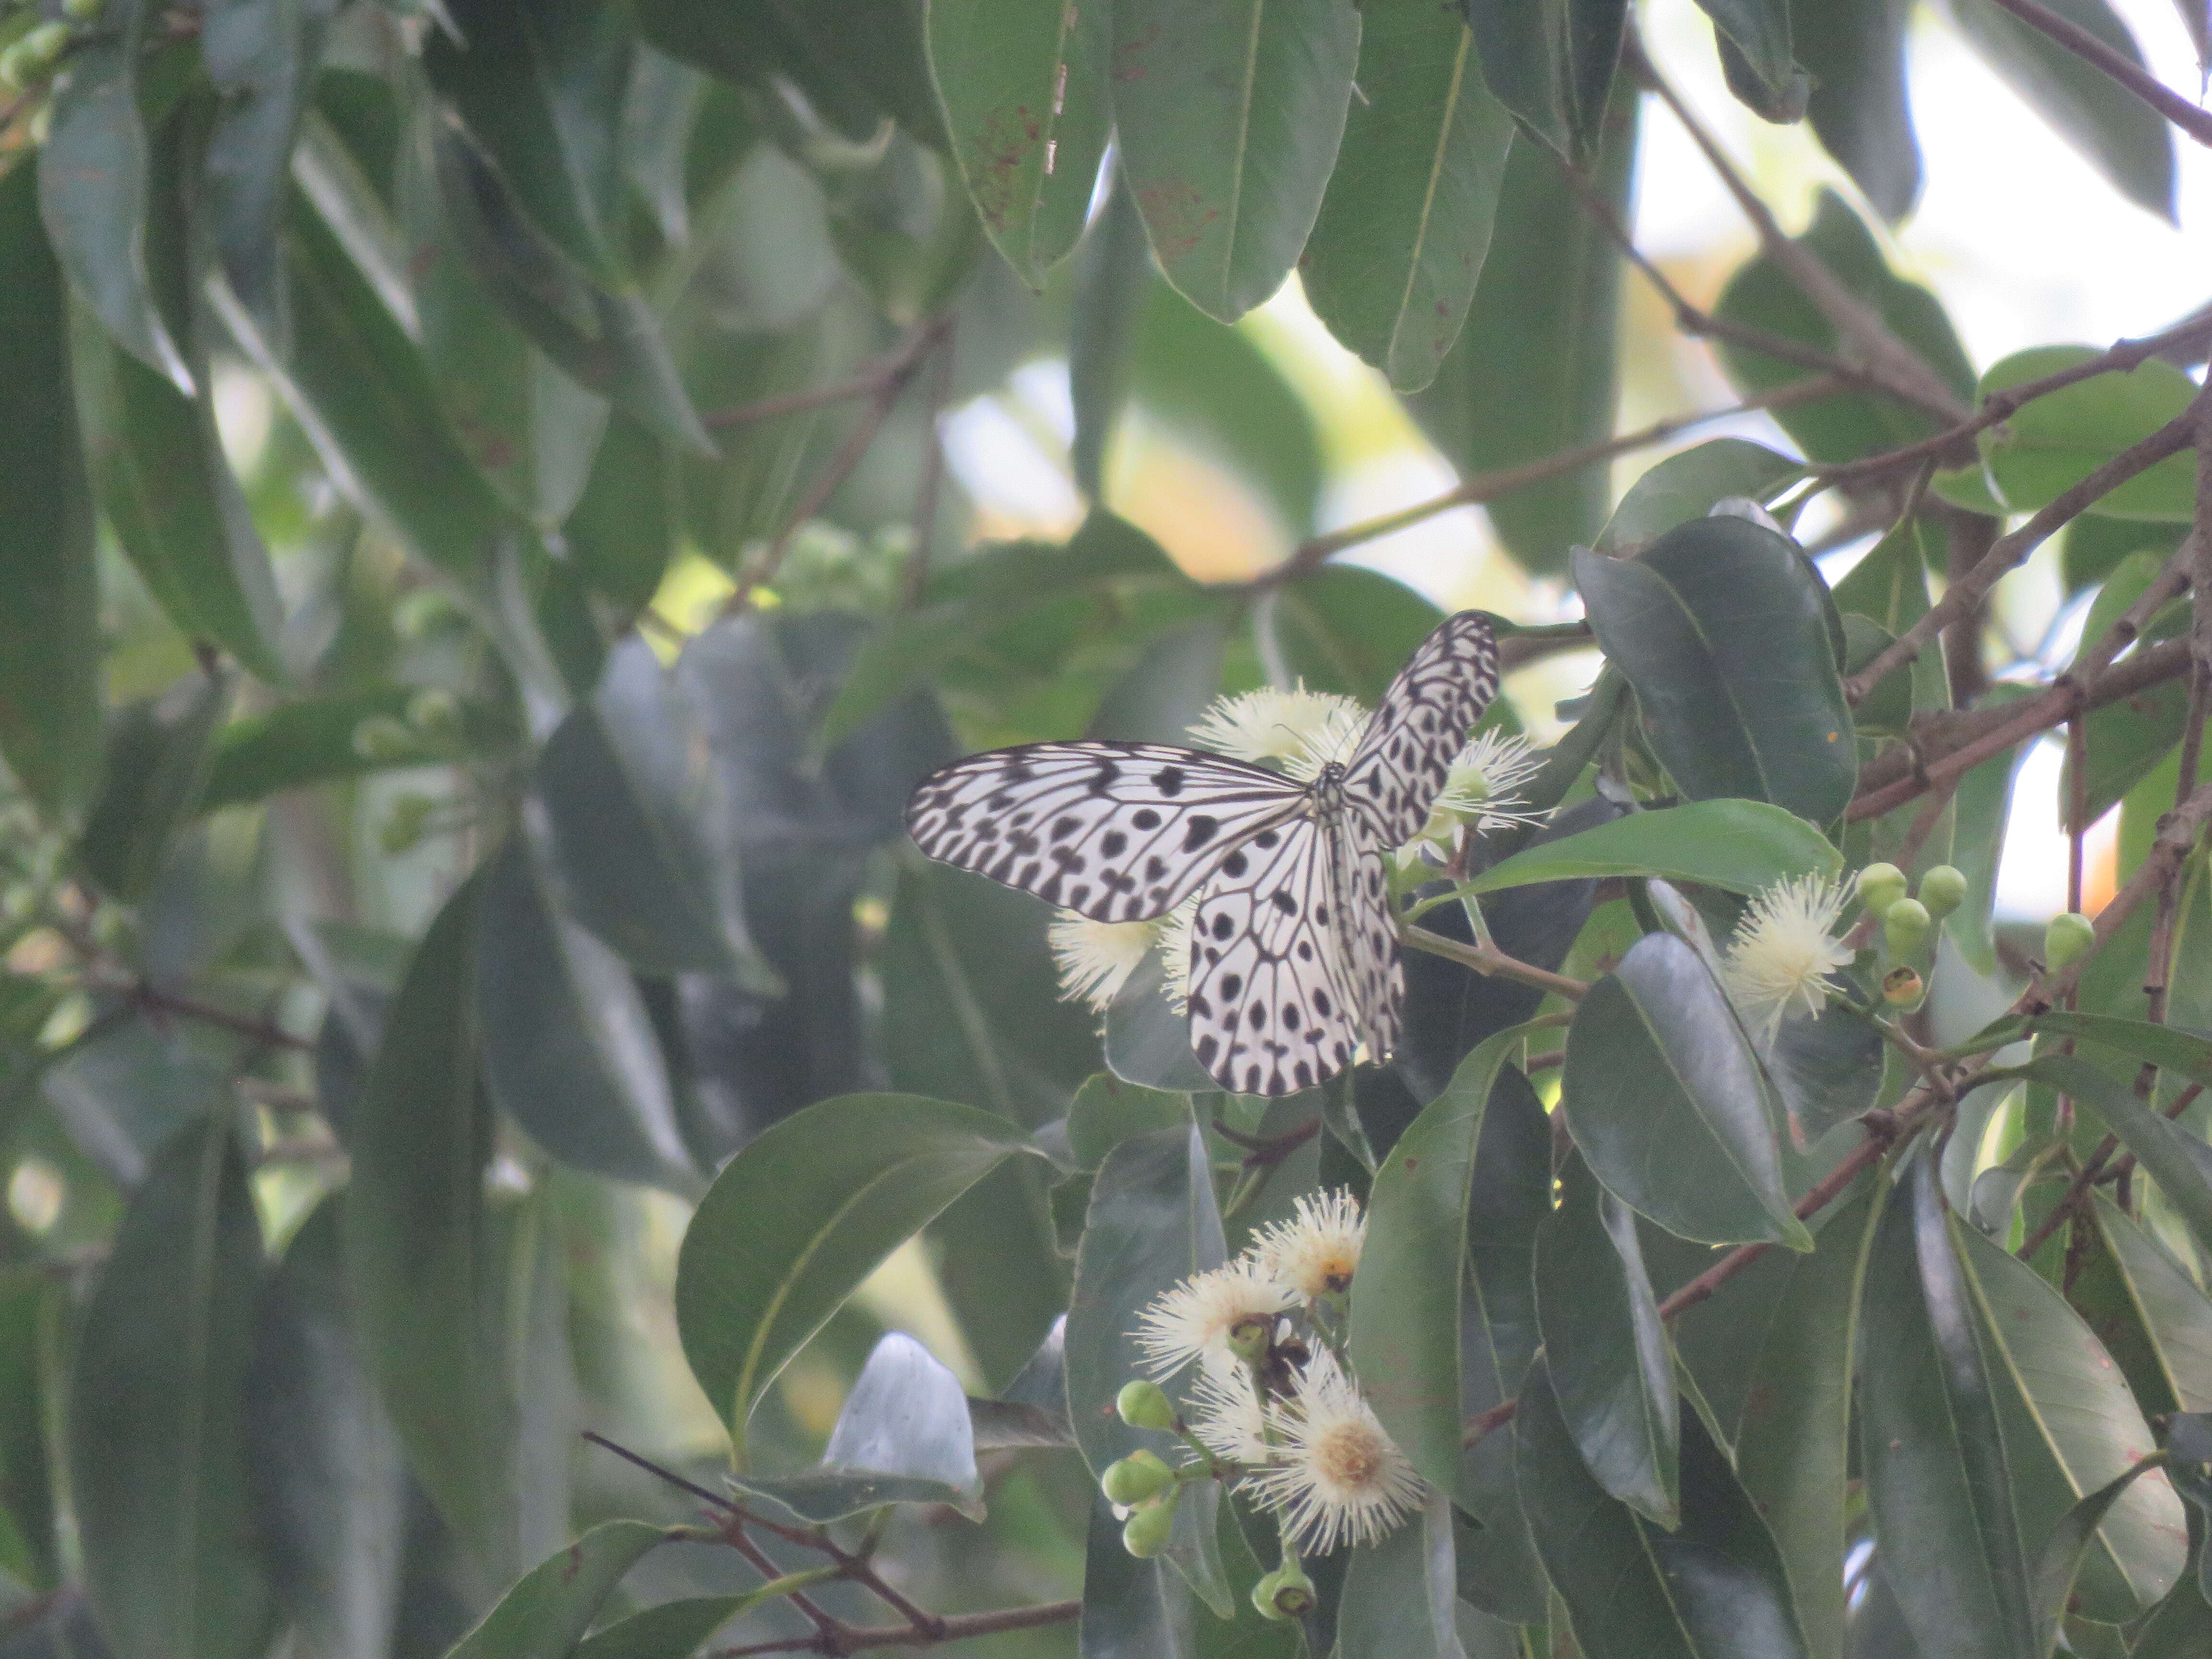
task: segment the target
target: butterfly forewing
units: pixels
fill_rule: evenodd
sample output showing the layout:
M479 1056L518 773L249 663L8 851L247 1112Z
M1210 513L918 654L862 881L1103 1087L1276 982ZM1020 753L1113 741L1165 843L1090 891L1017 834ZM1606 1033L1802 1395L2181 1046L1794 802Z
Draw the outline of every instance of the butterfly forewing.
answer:
M1349 921L1336 901L1329 870L1336 854L1335 837L1311 817L1301 817L1261 833L1221 865L1201 894L1193 921L1188 998L1192 1050L1213 1078L1233 1093L1279 1095L1313 1086L1344 1068L1360 1037L1359 1002L1349 979L1344 931Z
M1495 696L1498 683L1498 648L1492 624L1479 612L1462 612L1449 617L1427 637L1389 688L1346 767L1344 791L1367 848L1386 850L1401 846L1420 830L1472 726Z
M908 805L907 826L918 848L928 856L1003 883L1097 921L1118 921L1158 918L1181 902L1245 842L1304 810L1308 792L1294 781L1235 759L1158 744L1096 742L1048 742L987 752L942 769L919 785Z

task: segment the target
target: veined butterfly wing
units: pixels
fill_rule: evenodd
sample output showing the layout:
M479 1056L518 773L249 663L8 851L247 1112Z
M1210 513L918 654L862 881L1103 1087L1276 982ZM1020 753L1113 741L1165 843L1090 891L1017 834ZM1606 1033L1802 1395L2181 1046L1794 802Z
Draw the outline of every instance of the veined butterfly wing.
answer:
M1307 788L1275 773L1232 758L1160 744L1078 741L1039 743L982 753L947 766L921 781L908 801L906 826L922 853L1103 922L1144 920L1164 915L1234 857L1244 842L1306 811Z
M1343 787L1365 851L1387 851L1404 844L1420 830L1473 725L1494 698L1498 686L1498 659L1495 633L1486 616L1468 611L1449 617L1425 639L1389 686L1346 765Z

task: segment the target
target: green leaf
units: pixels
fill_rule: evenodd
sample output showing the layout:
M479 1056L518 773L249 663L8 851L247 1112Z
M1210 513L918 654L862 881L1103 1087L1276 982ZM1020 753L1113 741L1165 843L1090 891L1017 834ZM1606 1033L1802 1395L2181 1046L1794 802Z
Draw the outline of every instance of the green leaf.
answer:
M1468 313L1488 248L1512 136L1511 114L1486 89L1469 30L1454 11L1421 0L1375 0L1361 10L1360 95L1350 107L1336 163L1299 270L1308 301L1340 340L1382 371L1399 391L1416 391L1433 380Z
M1691 520L1706 516L1718 501L1735 496L1765 501L1802 473L1802 463L1758 443L1738 438L1719 438L1698 444L1659 461L1632 484L1592 544L1597 551L1616 557L1633 556L1668 531Z
M198 803L202 811L263 799L282 792L390 769L434 763L444 757L427 738L417 746L391 755L364 756L355 747L354 736L362 721L380 716L403 720L416 688L396 684L376 690L285 703L227 722L215 735L208 773Z
M973 1108L911 1095L856 1093L819 1103L774 1125L742 1149L723 1170L699 1205L679 1254L676 1291L677 1323L693 1374L742 1449L745 1419L781 1368L878 1264L1025 1141L1006 1120Z
M1792 813L1762 801L1723 799L1686 802L1677 806L1635 813L1529 848L1493 866L1467 884L1474 893L1487 893L1533 883L1578 878L1653 877L1700 883L1751 896L1790 876L1835 876L1841 870L1842 857L1819 830Z
M453 1649L449 1659L568 1659L620 1580L641 1558L670 1536L664 1528L637 1521L617 1520L602 1522L520 1578L477 1626Z
M1617 0L1469 0L1465 7L1490 88L1526 128L1559 152L1584 163L1598 143L1625 29L1627 6Z
M2058 1538L2076 1518L2075 1506L2155 1449L2155 1440L2121 1373L2094 1334L2035 1269L1954 1218L1953 1236L1980 1304L1987 1363L2008 1372L2021 1409L2005 1413L2006 1448L2024 1546L2031 1549L2060 1547ZM2186 1565L2187 1528L2180 1503L2163 1474L2114 1496L2073 1546L2065 1588L2074 1589L2078 1570L2081 1615L2112 1623L2130 1621L2166 1594Z
M586 584L626 615L643 611L656 592L681 536L680 475L664 441L629 416L618 413L607 422L581 494L562 524L561 535L568 553Z
M1484 1041L1461 1064L1449 1084L1405 1129L1376 1172L1368 1199L1365 1243L1353 1289L1346 1353L1384 1427L1425 1478L1447 1492L1456 1485L1461 1458L1462 1288L1471 1174L1492 1085L1528 1032L1518 1025Z
M483 879L476 988L482 1030L483 1078L493 1103L515 1118L547 1152L574 1167L615 1179L661 1186L688 1196L700 1188L680 1128L668 1068L643 1000L624 963L594 935L558 913L525 837L516 836L493 855Z
M1557 1408L1589 1474L1608 1494L1669 1528L1679 1522L1678 1469L1680 1429L1673 1358L1636 1236L1634 1214L1597 1183L1579 1156L1561 1170L1559 1206L1537 1231L1534 1264L1535 1296L1546 1359L1522 1386L1524 1408L1532 1391L1557 1392ZM1548 1553L1542 1520L1531 1507L1540 1548Z
M245 1659L262 1653L272 1621L267 1570L254 1533L253 1501L244 1452L246 1377L260 1244L244 1166L220 1117L179 1133L160 1156L132 1202L78 1334L69 1398L69 1460L88 1592L117 1659Z
M70 73L51 103L50 130L37 161L40 206L52 249L74 286L118 343L189 398L196 382L157 306L148 269L144 234L149 156L147 134L138 104L139 68L150 6L146 0L122 0L111 15L112 33L80 42L70 55Z
M601 1627L572 1649L576 1659L677 1659L692 1653L711 1636L739 1614L775 1598L748 1593L718 1596L696 1597L663 1603Z
M1066 1124L1068 1146L1077 1169L1095 1172L1115 1147L1134 1135L1185 1125L1192 1120L1189 1096L1131 1084L1111 1073L1100 1073L1085 1081L1072 1103Z
M518 8L488 0L447 0L455 31L431 30L422 59L432 85L497 164L500 174L526 208L531 221L579 267L611 287L627 272L626 192L617 140L635 45L621 13L588 0L557 0Z
M2076 1602L2073 1593L2078 1573L2093 1551L2100 1524L2142 1474L2163 1472L2148 1462L2136 1462L2093 1492L2082 1496L2068 1511L2044 1544L2035 1568L2034 1596L2039 1654L2053 1652L2063 1623ZM2186 1558L2186 1528L2182 1529L2178 1553Z
M1134 343L1154 285L1152 260L1142 222L1119 165L1111 169L1107 198L1074 262L1068 357L1074 428L1070 453L1073 475L1086 500L1094 505L1103 502L1104 459L1112 431L1127 399L1133 372Z
M1443 620L1443 612L1429 599L1382 573L1351 566L1328 565L1278 590L1273 624L1283 656L1293 676L1310 688L1352 696L1372 708L1423 639Z
M331 1659L382 1659L390 1650L404 1552L404 1467L399 1444L367 1373L345 1281L340 1197L320 1204L287 1248L282 1262L260 1288L247 1389L247 1431L258 1487L274 1589L283 1613Z
M1747 64L1768 87L1779 89L1789 86L1795 66L1791 38L1791 9L1786 0L1698 0L1717 28L1741 51Z
M1684 793L1695 800L1731 796L1770 801L1818 824L1838 818L1851 797L1856 770L1853 730L1828 638L1825 586L1808 560L1788 538L1742 519L1727 516L1696 520L1666 534L1638 560L1613 560L1584 550L1575 554L1572 568L1599 641L1637 691L1646 732Z
M1839 196L1823 191L1813 224L1798 241L1954 392L1962 407L1972 404L1974 374L1938 301L1929 290L1893 275L1871 234ZM1936 425L1932 416L1886 398L1850 392L1794 404L1774 411L1775 417L1812 460L1839 463L1927 436ZM1839 349L1833 326L1783 270L1764 255L1747 264L1729 283L1717 305L1718 315L1831 352ZM1806 377L1806 369L1739 345L1724 344L1721 354L1731 378L1747 392L1765 391ZM1816 96L1813 118L1819 128L1820 106Z
M2130 1659L2193 1659L2212 1644L2212 1605L2200 1589L2197 1573L2185 1574L2155 1613L2142 1626L2130 1651Z
M118 713L110 732L104 786L89 814L76 850L87 870L106 891L128 902L141 899L151 890L174 836L193 815L210 767L211 739L230 697L228 677L195 673L161 699L130 706Z
M1792 7L1793 53L1813 79L1807 113L1816 135L1884 219L1896 223L1910 212L1921 191L1922 170L1906 82L1905 41L1913 0L1827 0L1824 4Z
M1187 1013L1177 1012L1167 997L1164 966L1154 951L1132 971L1105 1013L1103 1050L1109 1070L1117 1079L1150 1091L1204 1092L1218 1087L1192 1052Z
M1343 132L1358 49L1358 14L1334 0L1238 0L1220 8L1194 9L1167 0L1124 0L1114 8L1112 98L1122 166L1158 260L1170 282L1200 310L1227 323L1272 296L1292 268L1314 225Z
M1335 1659L1463 1659L1456 1629L1452 1506L1443 1491L1431 1488L1421 1509L1378 1541L1352 1551L1337 1605Z
M1055 9L1020 0L936 0L927 8L929 59L957 166L986 234L1024 283L1041 289L1046 272L1073 251L1084 228L1109 130L1110 15L1102 5Z
M1916 1154L1878 1221L1867 1268L1860 1352L1861 1451L1869 1506L1887 1576L1906 1623L1923 1649L1969 1659L2030 1659L2034 1651L2027 1570L2012 1502L2012 1480L1992 1388L1978 1342L1971 1291L1953 1249L1931 1159Z
M2198 390L2186 374L2154 358L2125 373L2099 375L2032 401L1978 438L1986 477L2010 512L2024 513L2040 508L2116 455L2178 418ZM2194 507L2195 459L2186 452L2156 465L2096 501L2087 510L2111 518L2187 523ZM1995 364L1981 379L1984 395L2069 368L2099 354L2089 347L2054 345L2019 351Z
M1180 1576L1165 1569L1160 1560L1133 1558L1122 1546L1122 1524L1102 1494L1094 1494L1084 1559L1082 1605L1078 1628L1078 1651L1086 1659L1147 1659L1189 1654L1197 1638L1190 1594Z
M2212 1301L2159 1242L2099 1193L2094 1211L2095 1224L2118 1280L2142 1328L2147 1372L2129 1364L2130 1355L2078 1297L2075 1299L2106 1346L2119 1361L2145 1413L2212 1411Z
M1408 404L1430 439L1467 480L1529 463L1611 435L1618 384L1617 330L1620 283L1619 252L1562 179L1557 158L1539 143L1516 139L1509 154L1489 251L1464 327L1431 386ZM1612 500L1608 466L1599 463L1496 496L1484 504L1494 530L1517 562L1534 574L1565 571L1570 546L1590 543L1605 524ZM1607 119L1604 142L1592 169L1594 187L1619 212L1624 211L1637 150L1637 106L1626 99ZM1486 70L1494 62L1481 21L1486 11L1534 11L1520 0L1487 0L1471 15ZM1491 89L1510 105L1492 73Z
M0 750L13 777L55 822L70 826L89 805L98 783L101 760L102 701L94 514L86 483L71 392L66 300L61 273L38 221L36 169L20 160L0 177L0 586L9 597L0 611Z
M2086 1060L2063 1054L2044 1054L2007 1073L2041 1082L2091 1108L2157 1183L2164 1196L2204 1249L2212 1249L2212 1147L2137 1100L2132 1091Z
M1578 1004L1569 1031L1562 1079L1562 1110L1594 1173L1621 1200L1679 1236L1707 1243L1768 1242L1808 1249L1811 1237L1791 1212L1773 1121L1760 1085L1759 1065L1722 991L1692 948L1670 934L1654 933L1641 939Z
M2175 166L2171 128L2159 112L2063 43L1988 0L1949 0L1948 13L1976 51L2117 190L2138 205L2171 220L2174 218ZM2141 68L2143 58L2128 26L2103 0L2044 0L2048 8Z

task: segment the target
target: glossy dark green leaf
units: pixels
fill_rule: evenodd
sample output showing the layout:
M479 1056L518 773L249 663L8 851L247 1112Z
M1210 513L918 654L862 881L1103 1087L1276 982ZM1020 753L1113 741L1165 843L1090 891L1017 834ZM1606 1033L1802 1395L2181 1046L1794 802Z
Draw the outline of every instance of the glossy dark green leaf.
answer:
M389 1653L397 1607L404 1525L404 1462L398 1440L369 1379L354 1325L344 1273L340 1199L325 1200L290 1243L278 1268L259 1291L248 1389L247 1436L269 1546L270 1574L279 1606L331 1659L381 1659Z
M1583 550L1572 565L1599 641L1636 690L1646 732L1686 794L1696 799L1732 796L1773 802L1819 825L1836 818L1850 799L1856 770L1850 714L1829 646L1823 584L1810 562L1788 539L1745 520L1726 516L1697 520L1668 533L1637 560L1614 560Z
M245 1392L261 1246L243 1164L220 1116L179 1133L160 1155L132 1201L78 1334L69 1396L69 1462L88 1588L100 1623L118 1659L246 1659L263 1652L273 1618L266 1563L257 1542L245 1452Z
M1066 1145L1078 1169L1094 1172L1115 1146L1134 1135L1182 1126L1191 1121L1191 1102L1187 1095L1131 1084L1111 1073L1101 1073L1085 1081L1072 1103L1066 1125Z
M1978 1346L1972 1293L1953 1248L1930 1160L1913 1156L1878 1222L1868 1262L1860 1343L1861 1457L1871 1514L1889 1579L1906 1624L1923 1649L1972 1659L2032 1659L2033 1643L2027 1562L2013 1506L2011 1477L1994 1394Z
M209 141L204 172L216 252L231 290L274 340L289 337L289 314L283 257L277 239L294 141L312 92L329 21L337 9L336 0L221 0L207 8L200 37L202 59L222 102Z
M1583 1462L1601 1487L1638 1512L1672 1528L1677 1522L1680 1432L1673 1358L1637 1238L1634 1215L1597 1182L1579 1157L1561 1170L1561 1203L1539 1230L1533 1259L1537 1310L1546 1358L1544 1374Z
M403 685L285 703L227 722L216 733L199 804L204 811L265 799L276 793L386 769L432 763L442 757L440 748L425 735L417 744L391 755L362 755L353 740L362 722L380 716L403 721L416 690Z
M2099 1527L2143 1475L2160 1473L2153 1465L2138 1462L2095 1491L2087 1494L2069 1509L2041 1548L2035 1567L2035 1610L2039 1652L2050 1654L2059 1638L2061 1625L2080 1601L2073 1593L2078 1573L2095 1550ZM2181 1529L2179 1555L2185 1557L2187 1551L2186 1530Z
M941 150L947 148L943 114L931 82L925 41L924 4L910 0L884 6L875 0L767 0L784 31L817 69L800 83L812 91L825 76L860 90L915 140Z
M1462 1659L1455 1613L1454 1532L1451 1504L1443 1492L1432 1489L1422 1507L1378 1542L1352 1551L1338 1603L1336 1656L1342 1659Z
M2144 1334L2148 1375L2128 1364L2129 1355L2078 1299L2075 1303L2125 1371L2144 1413L2212 1411L2212 1301L2159 1242L2100 1194L2094 1212L2099 1235Z
M126 707L111 725L104 785L88 816L76 850L88 872L107 892L126 900L140 900L152 886L174 836L195 811L210 768L211 741L230 697L227 677L195 673L161 699Z
M1228 323L1270 297L1287 276L1313 228L1343 131L1358 50L1358 15L1332 0L1242 0L1218 8L1194 9L1166 0L1125 0L1114 9L1112 100L1123 169L1161 268L1176 288L1207 315Z
M929 61L961 174L985 232L1018 275L1033 288L1042 286L1045 273L1073 250L1084 228L1109 130L1110 15L1104 6L1054 10L1018 0L938 0L927 8Z
M1962 410L1973 401L1973 372L1940 303L1929 290L1892 274L1870 233L1838 194L1824 191L1811 227L1798 240L1954 393ZM1814 461L1842 461L1927 436L1936 426L1933 417L1889 398L1846 392L1797 403L1775 411L1775 418ZM1833 326L1781 268L1763 255L1740 269L1723 291L1717 310L1724 317L1832 352L1839 349ZM1721 354L1732 379L1747 390L1767 390L1805 377L1807 370L1744 347L1725 345Z
M679 1659L692 1653L732 1619L765 1600L752 1594L693 1597L663 1603L599 1627L573 1649L576 1659Z
M1655 877L1701 883L1748 896L1789 878L1808 875L1834 876L1841 868L1840 854L1820 831L1798 816L1761 801L1724 799L1693 801L1669 809L1635 813L1536 846L1494 865L1468 883L1474 892L1487 893L1536 882L1587 877Z
M1775 1242L1802 1250L1811 1239L1790 1212L1774 1125L1760 1084L1758 1062L1717 983L1691 947L1668 933L1647 935L1579 1003L1568 1034L1561 1108L1595 1175L1620 1199L1679 1236L1710 1243Z
M2196 1573L2185 1574L2153 1616L2144 1623L2130 1651L2130 1659L2192 1659L2212 1643L2212 1602L2202 1593Z
M1559 152L1584 162L1597 144L1624 33L1627 7L1616 0L1468 0L1465 7L1490 88L1526 128Z
M693 1373L740 1445L751 1407L783 1366L880 1261L1024 1142L1006 1120L975 1109L915 1096L860 1094L822 1102L766 1130L727 1164L700 1204L679 1255L676 1295L678 1324Z
M1813 78L1808 112L1814 132L1881 215L1893 222L1905 217L1919 196L1923 173L1906 84L1905 40L1912 0L1829 0L1828 3L1792 8L1792 52Z
M547 1152L574 1167L617 1179L696 1192L699 1184L679 1127L668 1070L647 1010L625 963L610 948L555 908L526 838L517 836L494 855L482 880L476 993L481 1024L484 1081L494 1104L514 1117Z
M617 1520L602 1522L520 1578L477 1626L453 1651L452 1659L568 1659L620 1580L640 1559L669 1536L663 1528L638 1521Z
M1511 116L1486 88L1467 25L1452 10L1419 0L1377 0L1362 9L1359 82L1334 171L1299 270L1308 301L1336 337L1405 392L1428 386L1460 331L1486 255L1512 135Z
M1794 66L1791 36L1791 7L1786 0L1698 0L1717 30L1739 48L1746 63L1769 88L1779 89L1788 87Z
M1467 480L1607 438L1612 433L1618 377L1616 339L1620 289L1619 252L1561 179L1558 158L1537 143L1516 142L1510 152L1490 248L1467 320L1431 385L1409 404L1431 441ZM1516 560L1534 573L1564 571L1571 545L1590 543L1605 524L1612 500L1607 467L1600 463L1497 496L1485 504L1493 528ZM1617 212L1624 210L1638 145L1634 101L1622 100L1607 116L1592 182ZM1491 62L1480 13L1537 9L1502 0L1475 13L1477 47Z
M1157 1559L1139 1559L1130 1556L1121 1543L1121 1524L1102 1494L1093 1499L1085 1553L1082 1604L1077 1634L1080 1659L1182 1659L1194 1654L1196 1611L1182 1579Z
M1146 1090L1202 1093L1216 1086L1191 1050L1188 1015L1177 1012L1167 998L1164 969L1154 951L1132 971L1106 1012L1103 1021L1103 1049L1107 1066L1115 1078Z
M2155 1448L2150 1429L2113 1359L2061 1295L2030 1267L1971 1227L1954 1224L1954 1237L1982 1308L1987 1361L2007 1373L2025 1411L2006 1413L2007 1449L2024 1547L2032 1553L2047 1548L2078 1505ZM2075 1542L2066 1576L2082 1616L2115 1623L2130 1621L2165 1595L2182 1572L2187 1553L2187 1529L2180 1503L2160 1472L2118 1492Z
M125 0L109 14L114 32L72 51L67 82L54 94L48 138L39 152L40 203L52 249L78 291L116 342L188 397L196 381L156 303L144 248L149 137L137 101L140 58L152 8L146 0Z
M627 415L617 414L607 423L581 495L561 527L567 551L586 585L627 614L641 611L657 591L667 564L676 555L680 531L678 470L661 440Z
M1731 496L1765 500L1802 472L1802 463L1764 446L1744 439L1722 438L1705 441L1659 461L1631 485L1592 545L1599 551L1616 557L1632 556L1662 534L1681 524L1707 515L1715 504Z
M80 449L70 379L67 298L60 270L38 220L38 171L21 159L0 178L0 583L10 598L0 610L0 753L24 790L58 823L72 825L91 801L100 775L102 705L94 516Z
M1977 52L2119 192L2145 209L2171 219L2174 216L2175 164L2171 128L2157 111L2059 41L1988 0L1950 0L1949 14ZM2127 24L2102 0L2045 0L2050 9L2141 68L2142 55Z
M2197 390L2186 374L2154 358L2124 374L2100 375L2034 400L1978 439L1986 477L2010 510L2025 513L2041 507L2104 463L2181 416ZM2094 510L2103 516L2185 523L2191 520L2194 501L2194 459L2185 453L2155 465L2098 499ZM2092 348L2052 344L2017 352L1992 366L1981 378L1984 394L2069 368L2097 355Z
M2203 1247L2212 1249L2212 1147L2142 1103L2128 1087L2085 1060L2063 1054L2044 1054L2018 1070L2018 1074L2046 1084L2094 1111L2159 1185L2163 1194Z

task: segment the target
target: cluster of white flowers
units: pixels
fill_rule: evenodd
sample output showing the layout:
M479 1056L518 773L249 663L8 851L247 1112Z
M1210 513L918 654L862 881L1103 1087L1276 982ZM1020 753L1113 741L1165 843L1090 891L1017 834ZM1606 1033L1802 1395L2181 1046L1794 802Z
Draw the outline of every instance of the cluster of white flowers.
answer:
M1229 1464L1251 1496L1278 1513L1287 1550L1323 1554L1346 1543L1371 1543L1395 1528L1420 1501L1423 1483L1403 1452L1391 1440L1337 1352L1332 1338L1360 1260L1364 1224L1358 1200L1346 1190L1302 1195L1292 1217L1263 1230L1238 1259L1176 1285L1147 1309L1134 1335L1155 1377L1168 1378L1194 1364L1188 1431L1215 1457Z

